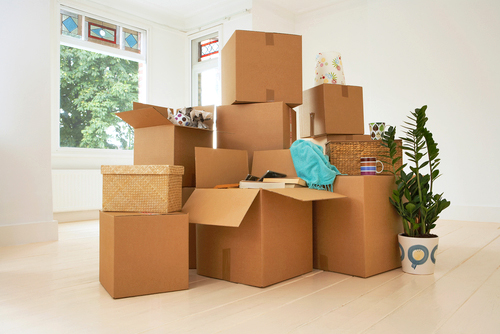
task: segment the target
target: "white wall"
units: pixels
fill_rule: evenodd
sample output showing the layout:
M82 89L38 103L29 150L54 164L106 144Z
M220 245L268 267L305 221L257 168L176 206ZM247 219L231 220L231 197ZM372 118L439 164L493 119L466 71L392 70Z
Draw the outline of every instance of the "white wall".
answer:
M57 222L53 220L52 210L50 126L50 91L48 83L50 75L50 0L28 0L24 1L4 1L0 13L0 30L7 33L0 34L2 74L0 78L0 100L2 104L0 111L0 152L1 156L0 179L0 246L42 241L57 240Z
M500 164L498 126L500 119L497 96L500 89L500 68L497 57L500 52L500 19L500 2L493 0L465 1L445 0L436 1L426 0L415 1L383 0L373 1L353 0L340 3L333 7L301 15L297 19L295 32L303 36L303 81L305 90L313 86L315 54L319 52L341 51L347 84L363 86L365 122L380 121L399 126L414 108L428 105L428 126L433 133L441 151L441 177L435 185L438 191L444 191L446 197L453 205L442 213L442 218L451 219L500 222L500 208L498 193L500 182L498 168ZM400 126L397 134L402 135ZM365 133L369 132L366 124Z
M254 0L252 3L252 29L256 31L287 33L291 34L295 33L295 15L291 12L281 7L279 7L265 0Z

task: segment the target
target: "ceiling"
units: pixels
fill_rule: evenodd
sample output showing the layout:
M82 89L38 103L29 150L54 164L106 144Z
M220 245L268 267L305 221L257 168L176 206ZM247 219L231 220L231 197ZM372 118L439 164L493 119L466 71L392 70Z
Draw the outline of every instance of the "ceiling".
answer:
M188 31L243 12L252 8L252 0L90 0L105 6L116 9L154 21L178 30ZM263 3L277 8L292 14L298 15L337 3L345 0L258 0Z

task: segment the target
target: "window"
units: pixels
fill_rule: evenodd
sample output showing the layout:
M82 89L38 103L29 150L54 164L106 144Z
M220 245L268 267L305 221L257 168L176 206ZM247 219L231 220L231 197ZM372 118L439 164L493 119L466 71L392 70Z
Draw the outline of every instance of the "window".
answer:
M133 101L143 101L145 93L145 51L144 44L145 31L124 25L73 9L63 8L60 12L61 27L60 60L59 147L129 150L133 148L133 129L114 115L114 113L132 109Z
M219 105L221 100L220 93L220 77L219 44L218 31L207 35L191 39L191 45L192 89L192 94L191 102L193 106L210 105Z

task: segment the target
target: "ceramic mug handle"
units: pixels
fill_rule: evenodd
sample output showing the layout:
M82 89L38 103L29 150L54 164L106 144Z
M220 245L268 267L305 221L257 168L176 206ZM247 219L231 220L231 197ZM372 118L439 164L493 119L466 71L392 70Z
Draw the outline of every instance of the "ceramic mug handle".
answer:
M377 163L380 163L382 167L380 171L376 170L376 173L379 174L383 172L384 170L384 165L380 160L376 160Z

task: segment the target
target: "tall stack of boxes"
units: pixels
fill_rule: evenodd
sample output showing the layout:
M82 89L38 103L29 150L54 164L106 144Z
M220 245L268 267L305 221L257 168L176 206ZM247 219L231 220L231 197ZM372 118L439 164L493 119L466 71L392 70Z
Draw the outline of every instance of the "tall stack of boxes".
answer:
M365 277L377 274L400 266L397 234L401 225L388 200L394 186L394 178L388 175L366 176L337 176L334 186L335 193L305 188L259 189L212 189L216 186L237 183L250 174L261 176L268 170L286 173L288 177L297 177L289 149L297 137L295 106L299 106L300 137L310 139L323 146L336 141L369 141L371 136L364 135L362 87L326 84L302 92L302 41L299 35L245 31L236 31L221 51L222 106L217 107L217 149L213 149L213 131L173 125L167 118L169 109L135 102L133 110L116 114L135 129L134 166L124 174L139 174L132 171L144 165L183 166L182 181L171 187L176 189L176 201L182 202L183 212L177 207L170 211L153 213L149 207L142 213L107 207L103 198L103 210L100 214L100 282L114 298L184 289L188 289L188 268L197 268L198 274L239 283L263 287L309 272L314 268ZM110 181L107 168L103 166L104 190L119 203L124 200L120 194L128 190L120 186L121 179ZM145 175L146 184L136 186L150 195L155 187L151 187L151 176ZM213 112L213 107L194 107Z
M364 153L371 151L362 147L375 148L376 157L380 159L380 153L383 149L378 141L373 141L369 135L364 135L364 119L362 87L331 84L322 84L304 91L304 102L299 111L300 135L326 148L324 153L329 156L330 162L338 168L340 172L350 174L337 176L334 185L334 192L348 196L337 201L314 202L314 268L348 274L363 277L367 277L399 267L400 263L397 234L401 232L401 219L392 207L388 199L395 187L394 178L390 173L372 176L360 176L359 162ZM347 157L349 168L345 169L337 164L332 153L337 146L346 147L348 152L334 151Z

